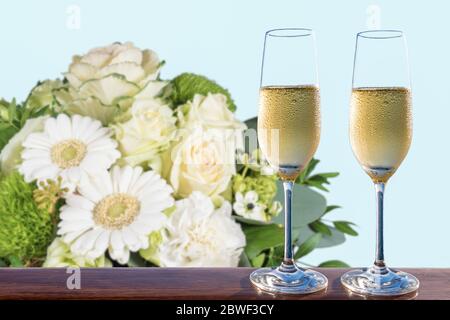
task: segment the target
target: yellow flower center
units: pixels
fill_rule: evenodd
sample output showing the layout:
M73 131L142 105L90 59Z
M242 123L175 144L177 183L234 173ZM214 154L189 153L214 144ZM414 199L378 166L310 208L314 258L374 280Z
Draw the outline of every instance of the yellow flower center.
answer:
M140 202L135 197L121 193L117 193L104 197L95 207L93 213L93 218L95 223L109 229L118 230L132 223L137 216L140 210Z
M59 168L66 169L72 167L78 166L84 158L86 154L86 145L82 142L76 139L68 139L60 142L54 145L51 149L51 158L52 162L56 164Z

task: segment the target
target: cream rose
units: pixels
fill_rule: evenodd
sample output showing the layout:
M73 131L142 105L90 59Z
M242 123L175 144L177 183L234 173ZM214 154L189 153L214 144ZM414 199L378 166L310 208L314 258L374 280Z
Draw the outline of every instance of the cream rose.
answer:
M132 166L143 164L154 166L159 162L160 153L168 148L170 143L174 138L176 134L176 119L173 115L173 111L159 99L137 99L133 104L131 108L131 117L128 121L114 125L115 138L119 143L119 148L122 154L122 161Z
M201 126L205 129L215 128L218 129L233 129L242 130L246 129L246 125L240 121L236 119L234 113L229 110L226 96L222 94L212 94L210 93L206 96L196 94L191 102L187 104L188 110L187 114L183 116L183 123L185 127L192 127Z
M194 130L182 130L182 136L181 141L172 148L165 156L163 162L163 176L169 181L178 197L187 197L194 191L199 191L208 196L213 197L219 195L226 190L230 182L231 178L236 173L235 164L235 135L234 130L205 130L198 128Z

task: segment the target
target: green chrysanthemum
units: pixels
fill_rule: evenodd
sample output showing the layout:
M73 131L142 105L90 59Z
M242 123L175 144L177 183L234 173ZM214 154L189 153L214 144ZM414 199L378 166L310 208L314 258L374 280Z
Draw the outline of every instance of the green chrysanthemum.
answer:
M28 263L33 260L45 257L47 247L53 238L53 225L51 215L45 210L39 209L33 199L33 191L37 188L31 184L26 183L21 175L16 171L0 180L0 258L13 259L19 259L24 263Z
M204 95L205 96L209 93L219 93L225 95L227 99L229 109L234 112L236 110L236 106L230 95L229 91L219 85L215 82L203 76L191 73L183 73L173 79L170 83L172 87L171 93L169 98L175 106L181 105L193 99L196 94Z

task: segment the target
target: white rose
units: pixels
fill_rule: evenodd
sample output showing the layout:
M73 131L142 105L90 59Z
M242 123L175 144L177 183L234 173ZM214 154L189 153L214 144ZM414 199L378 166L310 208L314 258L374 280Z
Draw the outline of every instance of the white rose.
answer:
M219 209L215 209L212 200L199 192L194 192L189 198L182 200L176 202L176 209L171 215L166 226L162 242L159 247L159 257L160 265L164 267L234 267L238 266L239 258L246 243L245 236L239 224L235 222L231 215L231 206L229 202L225 201Z
M175 138L176 132L176 119L173 115L173 111L159 99L137 99L131 107L131 117L128 121L113 126L116 140L119 142L119 148L122 154L124 162L132 166L143 164L155 164L159 162L160 153L168 148L171 141Z
M50 116L40 116L42 117L32 118L27 120L21 130L12 137L7 144L2 150L0 154L0 166L2 173L6 175L16 169L22 160L21 153L23 149L22 144L28 136L32 133L37 132L43 130L45 121Z
M210 93L206 96L196 94L191 102L188 103L188 112L184 117L183 121L187 127L194 127L200 125L205 129L213 128L232 129L242 130L246 129L246 125L240 121L236 119L234 113L229 110L226 96L222 94L212 94Z
M204 130L197 128L198 129L184 131L184 136L179 143L174 146L171 151L167 153L162 163L163 167L163 176L169 181L178 197L187 197L194 191L199 191L210 197L214 197L219 195L226 190L232 177L236 173L235 162L235 138L234 131L218 130Z

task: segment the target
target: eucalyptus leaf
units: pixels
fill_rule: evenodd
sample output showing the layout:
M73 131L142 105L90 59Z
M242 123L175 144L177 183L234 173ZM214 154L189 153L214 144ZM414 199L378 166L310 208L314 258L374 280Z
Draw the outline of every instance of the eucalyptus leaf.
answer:
M350 266L346 263L340 260L327 260L329 261L322 262L322 263L318 265L318 267L331 268L349 268Z
M292 224L293 228L297 228L308 225L310 223L320 218L326 210L326 200L324 196L317 192L305 186L295 184L293 192L292 219ZM275 200L277 200L284 204L284 194L282 184L279 180L278 183L278 188ZM284 224L283 214L280 214L273 219L273 222L280 224Z
M245 252L249 260L251 260L264 250L277 246L282 245L284 241L284 229L278 225L274 224L270 224L265 226L248 226L242 227L246 237L247 244L245 248Z
M332 235L330 236L323 235L320 242L317 246L317 248L324 248L336 246L344 243L346 239L344 234L333 227L329 227ZM295 234L297 239L297 244L300 244L313 235L315 233L307 226L303 227L295 230Z
M304 242L300 245L294 256L295 260L299 259L305 256L314 250L320 242L321 238L322 238L322 234L318 233L316 233L311 236Z
M252 129L257 130L257 117L254 117L249 119L244 122L246 125L248 129Z

